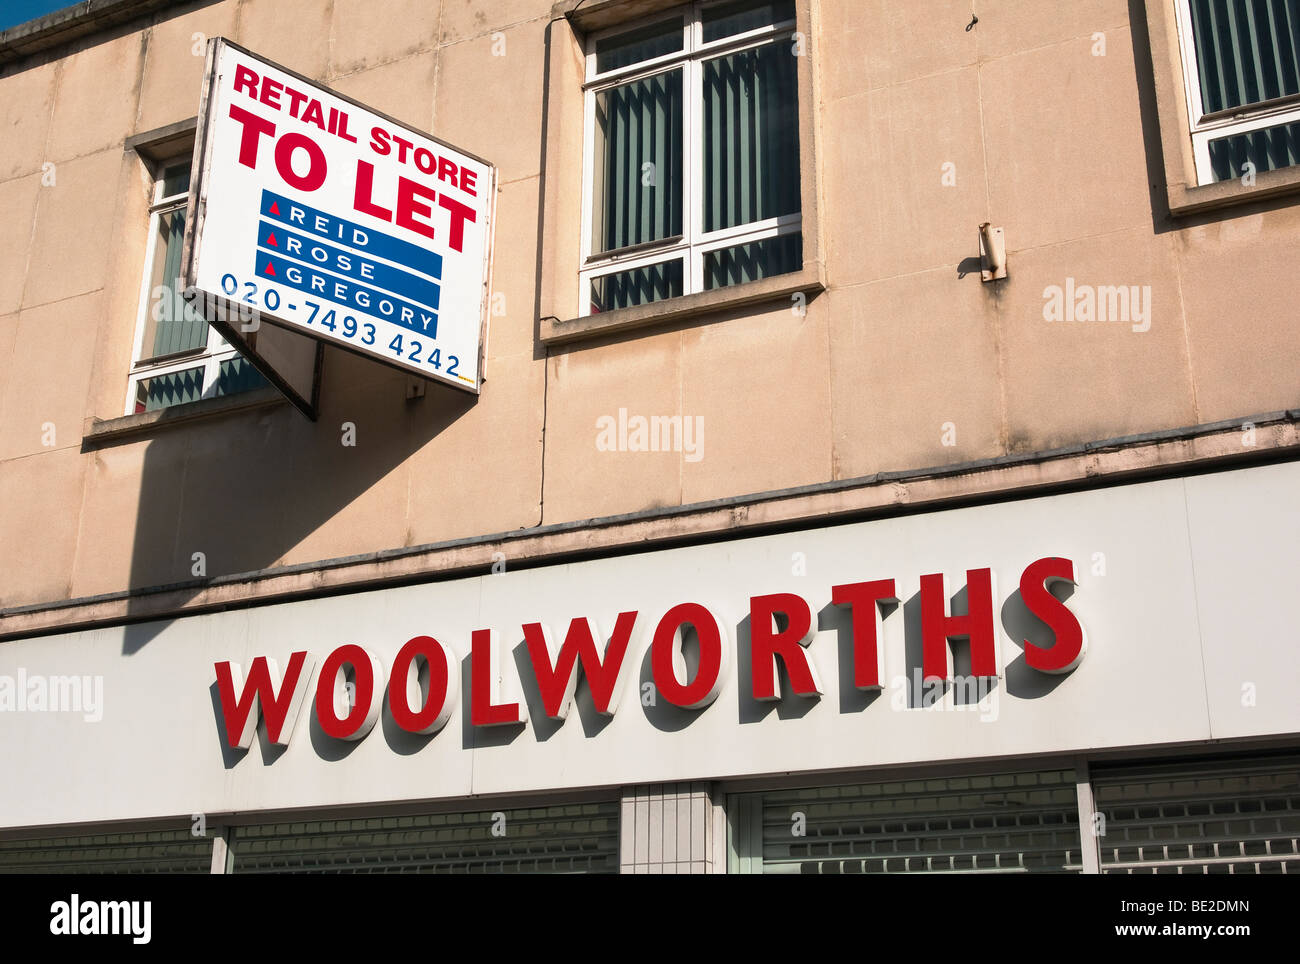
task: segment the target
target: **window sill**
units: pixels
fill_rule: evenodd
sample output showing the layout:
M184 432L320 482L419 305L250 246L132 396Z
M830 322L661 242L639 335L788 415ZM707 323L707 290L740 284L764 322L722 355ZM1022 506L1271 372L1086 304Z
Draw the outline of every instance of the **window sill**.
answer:
M277 407L289 402L276 388L268 386L239 394L190 402L152 411L105 420L92 417L87 419L83 427L83 447L89 447L143 435L190 423L196 420L262 408Z
M790 298L796 293L815 294L826 288L824 268L820 262L807 262L800 271L778 275L747 283L561 321L553 318L545 318L541 320L540 339L544 345L557 345L682 321L744 305Z
M1170 184L1168 188L1168 200L1171 213L1175 215L1186 215L1300 192L1300 165L1256 174L1254 185L1243 185L1239 179L1231 179L1201 186L1189 186L1185 184Z

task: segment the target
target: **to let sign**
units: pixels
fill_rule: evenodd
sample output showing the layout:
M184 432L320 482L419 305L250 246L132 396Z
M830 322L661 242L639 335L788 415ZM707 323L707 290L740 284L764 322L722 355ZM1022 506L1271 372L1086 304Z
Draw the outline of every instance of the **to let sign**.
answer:
M246 332L257 327L230 321L230 308L429 378L476 393L480 390L491 261L492 218L497 174L493 166L259 58L221 38L210 40L184 282L207 302L227 309L214 324L264 366L275 367Z

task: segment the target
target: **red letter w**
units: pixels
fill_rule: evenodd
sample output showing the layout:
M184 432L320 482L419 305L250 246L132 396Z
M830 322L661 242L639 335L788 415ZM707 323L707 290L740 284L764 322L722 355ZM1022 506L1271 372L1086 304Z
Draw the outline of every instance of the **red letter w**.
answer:
M577 684L576 664L581 660L584 676L587 678L597 712L611 716L617 708L619 674L637 615L636 611L620 613L602 661L596 647L591 625L586 617L574 618L557 657L552 658L555 648L547 629L537 622L522 626L546 715L552 719L565 719Z
M282 677L274 660L263 657L255 658L246 680L240 666L227 661L215 663L217 682L228 743L231 748L249 748L259 719L259 711L265 714L268 738L275 744L287 745L311 675L311 660L306 652L291 653L287 671Z

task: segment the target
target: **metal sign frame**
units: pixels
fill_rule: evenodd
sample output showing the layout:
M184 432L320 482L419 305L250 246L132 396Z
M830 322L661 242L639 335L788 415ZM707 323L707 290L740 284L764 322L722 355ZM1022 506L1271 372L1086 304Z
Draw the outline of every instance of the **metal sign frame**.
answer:
M183 242L181 284L184 291L203 312L205 318L307 417L315 421L319 406L320 370L326 344L416 377L478 395L486 378L485 370L496 220L496 199L499 177L498 168L487 160L254 53L223 37L212 37L208 42L193 158L193 169ZM286 74L310 88L369 113L400 130L435 143L485 166L491 173L485 186L486 216L478 339L477 380L471 388L434 373L423 373L333 339L320 338L296 324L263 309L256 309L258 320L317 342L314 381L308 394L294 388L257 349L257 328L244 332L239 322L241 305L221 292L198 291L195 285L210 195L212 155L218 118L214 109L221 53L228 48Z

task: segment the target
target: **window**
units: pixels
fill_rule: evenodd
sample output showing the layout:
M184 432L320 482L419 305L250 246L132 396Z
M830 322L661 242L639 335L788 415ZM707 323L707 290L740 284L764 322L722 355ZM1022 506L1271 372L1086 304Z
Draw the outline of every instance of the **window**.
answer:
M125 414L137 414L183 403L245 391L266 385L264 378L180 296L179 282L191 162L189 154L160 164L150 211L150 231L133 363L129 380Z
M1300 160L1300 4L1295 0L1176 0L1197 183L1203 185L1296 165Z
M593 34L586 45L585 130L582 256L579 272L581 313L590 315L799 271L803 266L797 63L803 40L795 32L795 0L726 0L695 3Z

